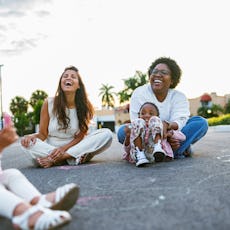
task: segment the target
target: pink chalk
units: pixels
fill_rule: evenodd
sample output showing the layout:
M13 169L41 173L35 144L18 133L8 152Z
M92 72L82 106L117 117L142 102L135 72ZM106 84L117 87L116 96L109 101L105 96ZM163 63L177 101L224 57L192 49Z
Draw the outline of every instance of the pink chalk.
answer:
M8 126L12 124L11 116L9 114L5 113L3 113L3 126L5 126L3 127Z

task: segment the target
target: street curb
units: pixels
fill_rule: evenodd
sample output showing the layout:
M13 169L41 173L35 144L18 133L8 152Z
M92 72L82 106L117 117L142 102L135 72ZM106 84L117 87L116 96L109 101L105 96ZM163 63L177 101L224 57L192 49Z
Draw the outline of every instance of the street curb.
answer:
M216 126L211 126L209 127L209 131L214 132L230 132L230 125L218 125Z

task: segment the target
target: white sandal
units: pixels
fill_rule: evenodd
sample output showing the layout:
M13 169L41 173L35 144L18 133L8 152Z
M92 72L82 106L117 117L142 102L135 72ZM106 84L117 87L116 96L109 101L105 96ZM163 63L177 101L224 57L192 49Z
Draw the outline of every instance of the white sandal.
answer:
M14 216L12 220L13 224L18 228L22 230L30 230L29 221L30 216L31 216L37 212L42 212L41 216L39 216L34 225L33 229L36 230L47 230L54 229L63 225L67 223L71 220L71 216L68 212L64 211L60 211L52 210L45 208L39 205L34 205L36 206L33 206L21 215L17 216Z
M40 205L46 208L49 208L55 210L69 210L75 205L79 195L79 188L76 184L72 183L70 183L56 189L55 194L55 200L53 203L47 200L46 198L46 194L42 195L39 200L38 203Z

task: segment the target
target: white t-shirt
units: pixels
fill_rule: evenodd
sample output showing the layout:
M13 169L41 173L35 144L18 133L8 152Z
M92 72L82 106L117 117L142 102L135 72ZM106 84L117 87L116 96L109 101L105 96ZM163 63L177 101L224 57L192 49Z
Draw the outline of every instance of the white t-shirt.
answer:
M188 100L185 95L181 92L174 89L169 89L168 93L164 101L163 102L159 102L155 96L150 84L147 84L136 88L132 94L130 101L130 117L131 121L132 121L137 118L138 118L138 113L142 104L146 102L152 102L158 107L160 115L161 120L166 120L172 122L176 122L178 125L178 130L181 130L185 125L190 115L189 103Z

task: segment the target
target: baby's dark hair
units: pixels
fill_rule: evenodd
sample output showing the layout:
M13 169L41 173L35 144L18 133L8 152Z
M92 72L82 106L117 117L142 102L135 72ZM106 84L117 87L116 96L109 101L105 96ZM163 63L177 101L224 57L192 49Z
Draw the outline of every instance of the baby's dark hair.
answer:
M140 115L140 112L143 107L147 104L151 105L155 108L157 112L157 116L159 116L159 109L158 108L154 103L150 102L144 102L146 103L142 104L139 110L138 115Z

